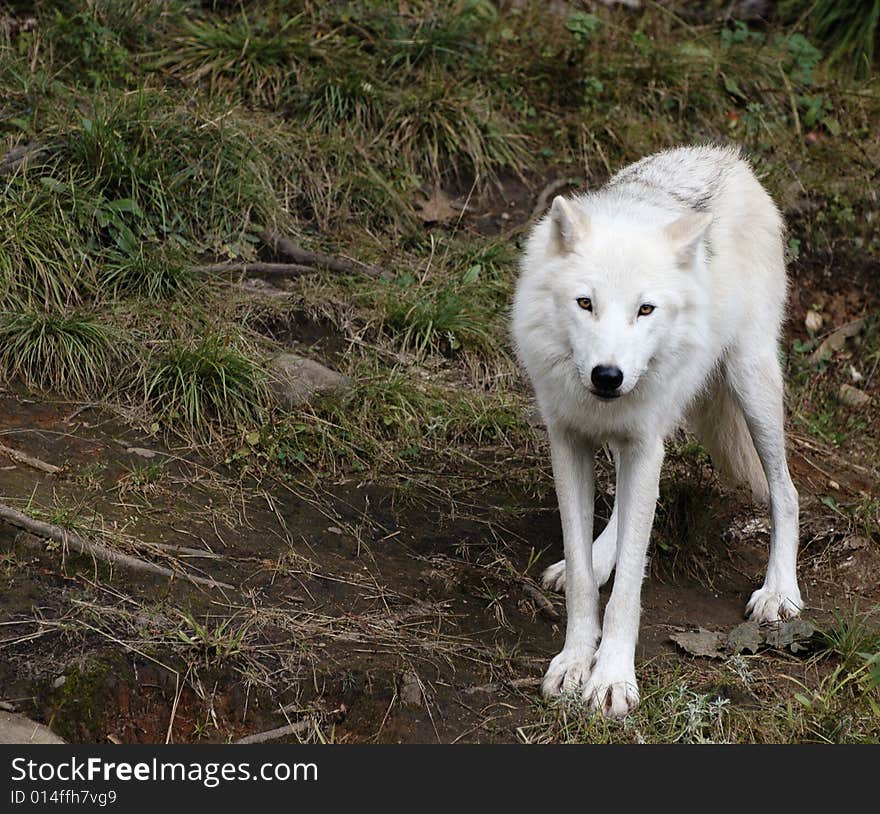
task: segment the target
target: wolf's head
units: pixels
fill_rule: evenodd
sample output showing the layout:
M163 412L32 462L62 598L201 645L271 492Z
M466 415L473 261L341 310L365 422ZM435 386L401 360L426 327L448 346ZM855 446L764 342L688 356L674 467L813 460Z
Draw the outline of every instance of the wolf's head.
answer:
M700 278L704 265L699 240L713 219L710 214L693 212L664 224L629 213L599 211L588 214L578 203L556 197L549 216L549 226L536 232L536 238L548 241L544 249L544 283L552 296L555 325L547 326L568 349L584 387L600 400L610 401L630 393L647 374L665 375L658 358L668 362L693 341L692 310L703 289Z

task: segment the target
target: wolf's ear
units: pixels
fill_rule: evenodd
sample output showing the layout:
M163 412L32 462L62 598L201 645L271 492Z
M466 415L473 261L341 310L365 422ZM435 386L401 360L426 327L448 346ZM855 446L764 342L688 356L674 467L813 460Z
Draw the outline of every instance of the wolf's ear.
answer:
M580 208L569 203L561 196L555 196L550 210L551 226L551 238L550 243L551 251L555 254L567 254L573 251L578 241L589 233L590 227L589 218Z
M692 262L698 242L714 218L711 213L703 212L693 212L679 218L665 227L663 231L665 237L670 241L680 263Z

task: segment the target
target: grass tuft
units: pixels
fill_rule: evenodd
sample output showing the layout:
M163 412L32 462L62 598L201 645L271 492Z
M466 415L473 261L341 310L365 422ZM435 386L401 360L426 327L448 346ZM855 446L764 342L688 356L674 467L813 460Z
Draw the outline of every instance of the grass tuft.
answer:
M298 61L309 58L314 50L302 26L302 14L273 21L268 17L249 17L243 9L230 19L188 19L183 21L181 31L173 40L174 49L158 56L153 65L191 85L206 83L210 94L238 94L248 101L273 106L277 106L287 91L288 83L295 72Z
M104 325L91 316L74 314L70 315L31 311L18 313L7 313L0 317L0 368L7 379L18 379L31 389L56 392L66 395L87 398L99 398L107 393L118 376L120 355L117 337Z
M263 416L267 402L266 387L262 370L223 336L207 336L196 343L174 342L156 357L146 375L146 399L168 431L182 436L195 438L220 437L226 432L253 427Z
M450 89L448 82L439 78L426 81L416 89L404 93L400 102L392 113L390 126L391 144L417 172L438 183L444 179L471 176L479 186L497 180L498 172L505 167L521 173L529 163L524 139L508 121L494 109L488 95L479 89Z
M141 245L134 253L112 252L104 259L104 266L98 273L98 283L104 293L113 297L132 296L150 300L160 300L175 296L188 289L192 281L192 275L180 250L169 246L151 249Z
M81 301L92 286L92 272L79 229L65 210L65 199L55 188L20 177L13 177L8 182L0 200L0 308L13 311L41 308L48 310L62 310Z

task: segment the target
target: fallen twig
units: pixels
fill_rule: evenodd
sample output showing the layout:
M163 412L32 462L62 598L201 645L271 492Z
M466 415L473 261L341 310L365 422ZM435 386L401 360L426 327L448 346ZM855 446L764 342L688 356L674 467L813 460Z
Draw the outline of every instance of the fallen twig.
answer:
M290 277L313 273L314 267L293 263L247 262L232 261L228 262L211 264L192 267L191 271L197 273L237 273L242 277L250 275L261 275L271 277Z
M382 276L383 272L379 267L356 263L347 259L330 256L302 249L288 237L272 229L266 229L261 233L261 238L272 251L287 258L295 263L313 267L325 268L335 272L346 274L361 274L374 277Z
M89 555L100 561L171 578L182 577L196 584L230 589L234 586L209 578L205 578L176 571L130 555L115 551L99 543L86 541L74 532L56 525L32 518L15 509L4 504L0 504L0 519L37 537L52 540L79 553Z
M252 734L242 738L234 742L236 744L255 744L264 743L276 740L289 735L301 735L306 733L314 728L316 723L315 718L307 718L300 721L267 731Z
M561 617L558 612L549 599L533 584L529 581L524 580L522 584L525 592L534 600L540 611L541 611L552 620L557 620Z
M12 175L19 167L28 163L39 157L46 152L46 147L40 144L33 144L20 145L13 148L6 152L0 160L0 176Z
M61 471L61 467L43 461L19 450L0 444L0 452L8 456L13 460L49 474L56 474Z
M541 683L541 678L537 677L526 677L513 680L494 682L482 685L474 686L463 689L463 693L468 695L482 693L495 693L510 689L518 690L527 689L539 686Z
M182 556L196 557L208 559L225 559L222 555L216 553L205 549L198 549L170 544L151 542L143 543L148 547L155 548L165 552L171 552L177 555Z

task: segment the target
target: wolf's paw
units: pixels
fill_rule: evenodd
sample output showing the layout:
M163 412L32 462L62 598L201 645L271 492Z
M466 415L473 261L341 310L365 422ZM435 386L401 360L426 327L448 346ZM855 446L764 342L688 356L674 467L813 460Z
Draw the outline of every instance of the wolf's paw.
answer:
M547 590L552 590L562 593L565 589L565 561L564 559L546 568L541 577L542 586Z
M607 546L600 546L596 544L593 549L593 568L597 583L601 587L608 581L615 566L616 550ZM545 589L564 593L566 583L565 560L563 559L547 568L542 575L542 584Z
M542 693L547 699L564 693L579 691L586 685L589 677L595 650L587 648L565 648L552 659L544 678L542 685Z
M780 589L775 586L765 585L753 593L746 607L746 615L751 619L760 623L773 623L798 616L804 606L799 590L796 584L785 589Z
M600 653L598 654L594 668L583 690L583 699L591 708L607 718L621 718L627 715L637 707L639 702L639 692L633 666L620 664L604 663Z

